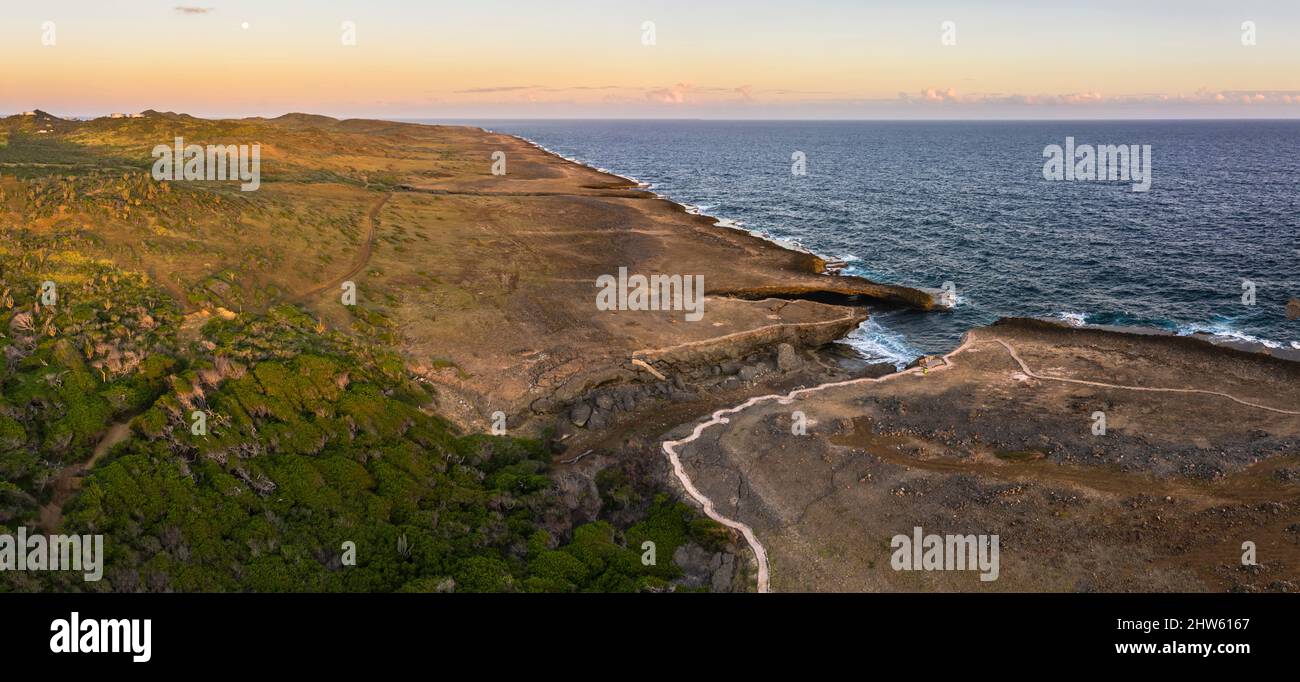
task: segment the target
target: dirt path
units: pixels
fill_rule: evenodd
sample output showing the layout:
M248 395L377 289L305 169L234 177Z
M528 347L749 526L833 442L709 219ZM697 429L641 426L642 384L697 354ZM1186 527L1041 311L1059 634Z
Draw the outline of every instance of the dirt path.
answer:
M81 487L84 475L114 446L130 436L129 421L112 424L103 435L87 461L71 465L59 471L55 479L52 499L40 509L38 525L47 533L55 532L61 526L64 507Z
M727 518L716 511L712 501L698 490L685 472L676 448L696 440L704 430L712 426L729 422L726 415L738 413L761 402L776 400L782 404L788 404L796 397L834 387L881 382L905 375L945 370L952 365L951 358L966 349L974 343L969 334L963 344L942 358L944 364L936 368L918 367L877 378L867 377L823 384L813 387L792 391L784 395L772 394L754 397L737 406L716 411L709 420L696 425L691 435L683 439L663 442L662 446L669 459L675 475L690 497L700 504L707 516L727 527L740 531L754 553L758 564L757 590L760 594L770 592L769 564L766 550L756 537L752 529L744 523Z
M1042 375L1033 372L1019 355L1015 348L1005 341L994 340L1004 347L1026 375L1040 380L1053 381L1114 389L1150 392L1160 392L1211 395L1225 398L1246 406L1276 413L1291 415L1300 415L1300 411L1287 410L1263 405L1240 399L1227 393L1202 389L1187 389L1131 386ZM992 343L987 341L980 343Z
M1226 393L1199 389L1141 387L1042 375L1031 370L1012 345L1002 340L977 341L968 333L960 346L941 358L943 364L937 367L918 367L876 378L867 377L823 384L793 391L783 395L771 394L754 397L736 406L715 411L709 420L697 424L690 435L679 440L663 441L662 446L670 461L674 474L688 495L698 503L708 517L742 533L758 561L757 592L764 593L771 591L767 550L759 541L751 528L744 523L726 517L717 512L712 501L697 489L685 471L677 451L678 447L693 442L710 426L730 423L726 415L736 414L762 402L776 400L781 404L788 404L798 397L831 388L870 383L878 383L913 374L925 374L945 370L955 365L953 358L977 344L1000 344L1019 365L1026 375L1043 381L1054 381L1121 390L1211 395L1225 398L1246 406L1281 414L1300 415L1300 411L1287 410L1253 403Z
M363 247L354 258L352 265L348 271L337 277L298 295L295 299L302 301L316 296L328 290L337 288L345 281L356 276L368 263L372 253L377 231L378 215L383 206L393 197L392 193L386 193L381 199L372 206L368 212L369 230Z

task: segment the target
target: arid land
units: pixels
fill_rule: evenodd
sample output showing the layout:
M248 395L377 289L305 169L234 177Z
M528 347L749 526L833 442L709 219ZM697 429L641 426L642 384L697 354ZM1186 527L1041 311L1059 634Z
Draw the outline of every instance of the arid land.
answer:
M1300 583L1300 363L1214 346L1204 340L1075 328L1032 320L1006 320L968 333L963 345L944 358L930 358L910 372L812 390L783 392L731 413L676 449L692 482L725 516L750 526L770 557L771 589L784 591L1297 591ZM997 581L981 582L974 571L894 571L889 539L919 526L925 533L1000 536L1001 571ZM795 410L807 416L807 436L791 433ZM1255 544L1255 565L1242 565L1245 542ZM689 438L690 427L679 427L669 438ZM1106 416L1105 432L1094 429L1099 412Z
M876 298L926 308L936 305L930 292L823 274L825 262L688 213L626 180L566 161L516 138L471 128L350 120L295 114L268 120L209 121L182 115L151 112L141 119L49 120L61 143L83 144L138 168L148 168L151 146L179 137L199 145L261 142L263 187L243 194L234 183L175 183L177 189L216 196L182 227L161 224L146 234L125 225L96 225L106 241L166 285L195 318L288 302L305 304L334 328L371 325L389 332L414 371L446 392L439 411L467 427L485 429L492 411L503 410L526 430L530 404L565 403L598 384L635 379L634 355L662 365L686 358L735 356L782 339L811 348L843 335L863 319L864 309L795 299L775 313L757 298L819 294ZM622 267L634 274L704 275L706 320L686 323L682 313L597 311L595 280ZM79 219L70 209L30 223L36 230ZM359 295L354 310L340 304L340 284L355 281ZM506 174L492 175L493 152L505 152ZM24 142L35 147L55 142L33 137Z
M938 308L933 291L823 274L825 262L698 217L619 178L558 158L516 138L470 128L334 119L304 114L223 122L149 111L143 118L70 121L42 115L1 119L0 218L24 229L7 254L36 274L48 259L68 267L93 261L138 274L167 293L171 306L149 297L120 322L117 311L100 315L106 325L131 326L121 340L178 316L179 342L215 348L203 331L212 320L240 320L289 304L314 316L316 329L399 354L402 373L431 392L426 409L470 433L488 431L495 411L505 413L510 434L549 437L556 491L574 523L598 518L607 492L596 479L614 464L636 479L674 486L687 502L707 501L726 524L752 531L754 542L735 532L730 551L675 558L697 584L749 590L764 571L773 590L1295 590L1300 579L1300 365L1263 354L1214 346L1202 341L1015 321L970 331L964 346L907 373L864 363L833 343L858 325L876 304ZM192 144L261 144L263 185L257 192L239 192L238 183L150 182L150 149L180 136ZM985 584L970 572L896 572L889 567L889 538L917 526L934 533L999 534L1001 578ZM707 295L703 320L688 322L682 313L597 309L595 280L622 268L640 274L702 274ZM135 371L147 354L88 344L85 358L106 382ZM78 433L118 439L133 410L121 406ZM71 467L94 460L95 442L79 436L54 447ZM687 438L709 415L747 403L676 448L683 471L672 471L663 443ZM41 515L54 525L76 485L62 476ZM97 278L60 281L71 296L105 294ZM29 346L42 339L40 325L18 327L10 329ZM1257 545L1258 566L1241 566L1242 542ZM807 435L790 432L795 409L808 417ZM342 305L340 286L356 283L357 305ZM492 174L493 152L505 152L506 174ZM1092 433L1096 412L1106 414L1106 434ZM169 385L189 400L190 384ZM24 256L33 239L43 250Z

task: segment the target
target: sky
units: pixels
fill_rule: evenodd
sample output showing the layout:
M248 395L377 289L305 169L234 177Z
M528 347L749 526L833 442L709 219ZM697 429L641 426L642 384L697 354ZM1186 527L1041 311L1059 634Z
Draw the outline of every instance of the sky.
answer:
M68 117L157 109L215 117L270 115L299 111L343 117L412 118L1018 119L1055 118L1300 118L1300 0L968 0L964 1L780 0L454 0L44 0L37 2L5 1L0 17L0 114L39 108Z

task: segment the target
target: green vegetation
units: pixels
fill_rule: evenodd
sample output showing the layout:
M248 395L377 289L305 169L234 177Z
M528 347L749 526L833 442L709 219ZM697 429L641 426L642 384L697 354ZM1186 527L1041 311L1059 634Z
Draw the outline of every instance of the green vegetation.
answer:
M643 519L620 531L605 520L581 525L561 544L542 522L557 511L548 470L550 457L538 441L480 436L456 436L444 421L420 408L431 400L422 386L405 377L398 357L353 345L348 336L317 332L313 318L287 305L258 318L211 321L190 351L175 358L156 355L138 364L129 381L106 384L82 370L78 393L86 397L74 423L63 428L84 451L99 428L114 417L104 386L128 387L121 410L142 410L132 423L134 434L95 467L66 515L65 529L106 535L107 579L83 584L74 577L37 575L62 589L220 591L430 591L614 591L665 590L680 572L670 559L675 549L690 540L717 549L725 533L662 495L649 503ZM16 419L0 420L0 439L32 439ZM643 565L641 546L646 540L656 543L656 564ZM192 433L192 413L204 412L207 434ZM343 566L345 542L355 543L355 565ZM42 428L48 432L72 419L70 415ZM57 357L63 340L52 343L51 357Z
M253 197L221 184L198 187L153 181L140 158L183 126L186 140L257 139L267 131L256 124L156 115L142 119L77 123L17 117L0 121L0 246L0 534L48 521L63 532L104 534L105 580L88 584L72 573L1 573L0 590L183 591L625 591L675 589L674 551L690 542L718 552L729 539L726 531L679 503L639 487L617 466L599 474L597 520L576 527L550 473L551 454L536 440L461 434L437 414L437 398L396 353L401 333L387 309L400 302L392 294L362 291L370 305L347 308L332 325L287 299L321 280L316 261L349 263L369 226L365 213L375 197L356 186L385 180L385 174L341 168L338 173L281 165L272 178L293 188L266 186ZM277 134L351 153L310 127L294 128L292 119ZM106 434L129 423L128 435L109 449ZM645 542L655 542L655 563L642 562ZM461 368L436 357L433 366Z
M89 458L96 441L107 425L152 403L163 390L162 375L172 363L167 356L175 340L166 330L179 322L178 312L141 276L83 256L77 251L86 240L75 234L52 237L13 231L0 234L0 386L0 478L14 485L0 493L0 522L32 512L46 497L45 484L59 467Z

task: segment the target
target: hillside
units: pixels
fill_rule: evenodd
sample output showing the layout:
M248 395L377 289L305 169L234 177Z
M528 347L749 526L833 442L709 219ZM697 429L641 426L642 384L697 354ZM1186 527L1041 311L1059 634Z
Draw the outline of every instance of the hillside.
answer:
M542 425L510 430L510 436L484 436L489 408L530 404L529 390L489 371L529 357L517 344L544 340L521 314L557 273L523 237L492 232L498 221L532 220L589 200L439 194L436 188L489 175L490 148L509 144L513 169L551 178L558 163L515 140L472 130L294 115L268 120L212 121L148 111L143 117L68 121L38 114L0 120L0 533L22 526L106 536L105 580L89 584L67 574L5 572L0 590L195 591L517 591L731 589L731 574L685 573L675 557L730 557L731 537L670 497L648 478L617 464L581 480L556 475ZM177 137L194 144L260 144L262 177L258 191L242 192L237 181L157 181L150 175L152 148ZM622 183L573 167L593 191L623 192ZM357 306L341 303L342 282L357 283ZM646 541L655 542L657 561L642 562ZM345 543L355 543L355 565L350 565Z

